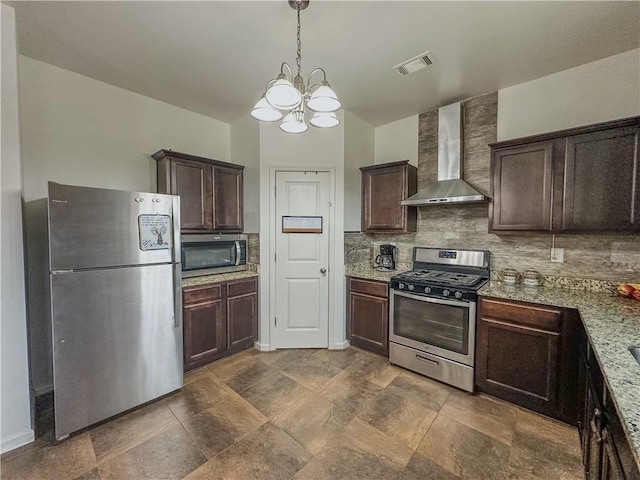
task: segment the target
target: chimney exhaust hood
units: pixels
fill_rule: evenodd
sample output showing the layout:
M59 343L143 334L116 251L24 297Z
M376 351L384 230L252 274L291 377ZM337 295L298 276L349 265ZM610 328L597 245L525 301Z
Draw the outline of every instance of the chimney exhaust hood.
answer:
M489 197L461 179L462 173L462 161L461 114L462 108L460 102L443 107L439 108L438 113L438 181L426 184L416 194L401 202L402 205L413 206L478 203L487 202Z

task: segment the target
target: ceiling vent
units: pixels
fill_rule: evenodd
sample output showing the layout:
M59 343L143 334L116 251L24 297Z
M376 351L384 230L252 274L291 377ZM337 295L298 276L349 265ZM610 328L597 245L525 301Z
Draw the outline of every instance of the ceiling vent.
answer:
M407 75L437 63L434 56L430 51L426 51L426 52L405 61L393 67L399 74L403 75Z

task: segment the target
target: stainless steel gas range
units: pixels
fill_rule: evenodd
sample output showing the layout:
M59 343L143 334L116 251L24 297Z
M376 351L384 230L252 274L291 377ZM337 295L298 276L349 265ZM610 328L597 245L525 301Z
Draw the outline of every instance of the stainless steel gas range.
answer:
M390 362L472 393L474 384L475 341L477 290L489 280L490 251L456 250L435 248L415 247L413 254L413 270L391 277L389 352Z

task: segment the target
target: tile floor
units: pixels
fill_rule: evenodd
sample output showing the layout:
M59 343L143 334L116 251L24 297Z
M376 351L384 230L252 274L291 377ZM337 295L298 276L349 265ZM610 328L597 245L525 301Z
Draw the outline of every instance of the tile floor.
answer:
M581 458L577 430L485 396L473 396L390 365L386 358L351 347L343 351L315 350L287 350L265 353L249 350L186 374L184 389L159 401L56 444L51 431L42 432L34 443L1 456L1 479L105 479L352 479L445 480L456 479L582 479Z

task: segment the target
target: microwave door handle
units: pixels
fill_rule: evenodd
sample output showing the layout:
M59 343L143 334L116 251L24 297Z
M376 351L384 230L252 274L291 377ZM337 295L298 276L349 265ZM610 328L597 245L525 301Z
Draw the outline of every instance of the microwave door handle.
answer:
M241 248L240 241L238 240L235 241L236 255L236 259L235 264L236 266L240 265L241 253Z

